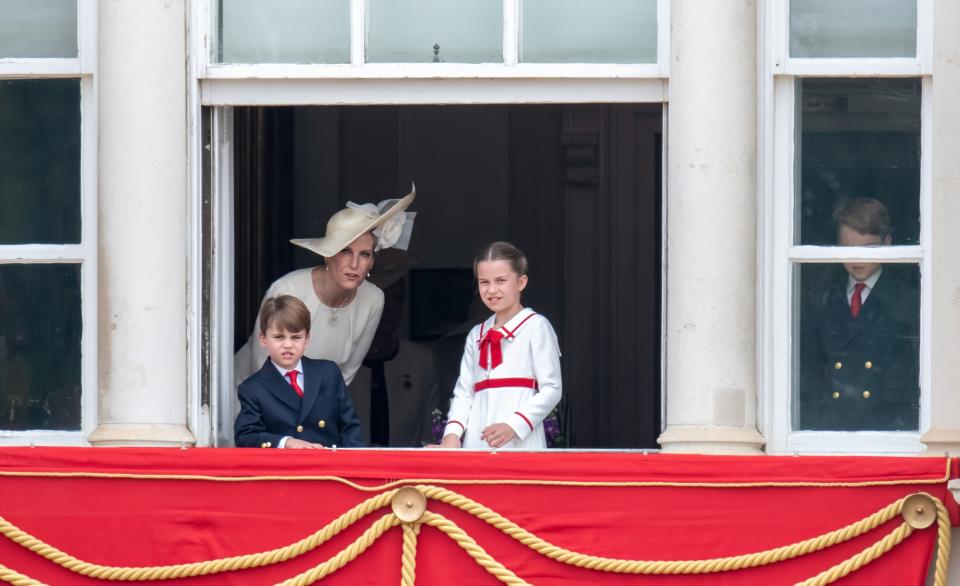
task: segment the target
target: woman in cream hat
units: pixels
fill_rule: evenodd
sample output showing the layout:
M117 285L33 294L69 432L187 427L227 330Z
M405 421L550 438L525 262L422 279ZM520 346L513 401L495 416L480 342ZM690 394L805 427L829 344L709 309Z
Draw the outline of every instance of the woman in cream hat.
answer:
M337 363L347 384L353 380L370 346L379 323L384 303L383 292L367 280L378 250L392 247L407 248L414 214L405 211L415 198L415 187L403 199L390 199L376 204L355 204L349 201L346 207L329 218L323 238L295 239L290 241L324 257L324 265L293 271L275 281L264 295L264 299L285 294L296 296L306 304L311 314L310 342L303 355L311 358L332 360ZM239 383L262 366L268 355L258 342L256 328L248 341L235 356L235 383Z

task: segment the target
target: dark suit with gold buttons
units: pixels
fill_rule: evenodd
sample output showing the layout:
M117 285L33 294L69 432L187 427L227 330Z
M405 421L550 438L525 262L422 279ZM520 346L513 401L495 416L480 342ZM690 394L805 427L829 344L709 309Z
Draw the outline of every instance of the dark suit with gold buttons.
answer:
M237 447L255 447L268 448L279 447L280 440L285 436L327 446L360 447L365 446L359 422L339 368L334 362L303 357L301 363L303 369L304 395L301 399L268 358L260 369L239 385L238 396L241 408L235 423L235 443Z
M847 273L840 266L813 295L801 318L801 363L799 429L816 430L874 430L885 431L918 429L919 401L918 347L919 299L916 290L897 278L896 268L887 264L856 318L852 317L847 296Z

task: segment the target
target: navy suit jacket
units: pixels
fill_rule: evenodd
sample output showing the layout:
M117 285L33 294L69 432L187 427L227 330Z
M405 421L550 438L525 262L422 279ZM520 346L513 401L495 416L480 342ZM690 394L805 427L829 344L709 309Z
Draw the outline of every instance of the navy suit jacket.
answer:
M268 358L261 369L239 384L238 395L241 406L235 425L235 443L237 447L278 447L280 440L286 436L326 446L361 447L365 446L360 424L339 368L334 362L303 357L301 361L304 381L304 397L301 399Z
M919 400L918 344L919 300L916 290L897 277L896 267L887 265L856 318L852 318L846 296L847 273L839 268L815 295L804 317L801 351L801 397L800 421L802 429L829 430L909 430L918 428Z

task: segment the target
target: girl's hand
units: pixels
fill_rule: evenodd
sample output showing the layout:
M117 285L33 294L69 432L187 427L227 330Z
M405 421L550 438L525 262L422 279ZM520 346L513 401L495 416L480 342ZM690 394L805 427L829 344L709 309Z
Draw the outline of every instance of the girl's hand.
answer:
M440 447L445 448L450 448L457 449L462 447L461 440L457 435L453 434L447 434L442 440Z
M508 425L504 423L496 423L488 426L481 432L481 439L487 442L492 448L499 448L511 441L516 437L516 432Z
M324 449L323 445L317 443L313 443L298 439L294 438L288 438L284 445L284 449Z

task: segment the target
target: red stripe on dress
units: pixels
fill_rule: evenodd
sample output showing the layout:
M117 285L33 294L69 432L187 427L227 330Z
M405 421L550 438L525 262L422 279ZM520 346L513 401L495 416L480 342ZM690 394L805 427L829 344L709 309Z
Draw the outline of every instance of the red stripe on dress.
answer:
M521 413L519 412L515 412L515 414L519 415L528 425L530 427L531 431L535 428L534 427L528 418Z
M521 321L512 331L506 328L506 326L501 327L507 334L507 338L510 339L514 338L516 333L523 324L531 318L536 315L536 312L531 312L528 316Z
M454 423L460 426L465 430L465 425L460 422L456 420L451 420L447 422L448 424L453 423Z
M537 380L530 378L494 378L485 380L475 383L474 392L492 388L498 388L517 387L537 389L538 385Z

